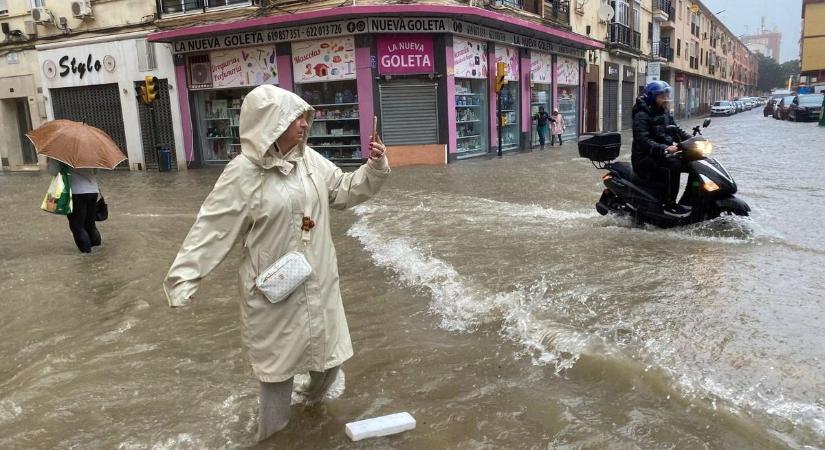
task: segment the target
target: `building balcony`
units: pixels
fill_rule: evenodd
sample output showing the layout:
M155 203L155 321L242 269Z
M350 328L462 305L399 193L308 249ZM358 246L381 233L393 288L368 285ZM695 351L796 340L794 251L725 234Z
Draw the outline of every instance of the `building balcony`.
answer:
M665 42L653 42L651 46L651 56L654 61L665 62L674 62L674 49L669 47Z
M670 0L652 0L653 19L660 22L667 22L672 16L673 18L675 12Z
M568 27L570 26L570 0L544 0L544 18L552 22Z
M616 22L609 24L609 31L607 41L608 48L612 51L622 51L637 54L641 54L641 33L632 30L627 26Z
M252 0L156 0L157 9L161 16L202 12L235 6L248 6L252 4Z

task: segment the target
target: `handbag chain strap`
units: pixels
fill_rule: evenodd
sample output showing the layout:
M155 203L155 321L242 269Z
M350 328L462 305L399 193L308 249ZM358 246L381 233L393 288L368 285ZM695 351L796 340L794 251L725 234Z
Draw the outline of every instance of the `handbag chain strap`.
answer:
M312 180L308 165L304 155L304 158L296 164L298 174L301 179L303 185L305 197L304 213L303 215L301 227L302 231L302 241L305 247L311 242L311 231L316 225L310 214L311 209L310 204L310 183L314 186L314 181ZM301 164L302 162L306 173L301 173ZM307 182L307 178L309 178L309 183Z

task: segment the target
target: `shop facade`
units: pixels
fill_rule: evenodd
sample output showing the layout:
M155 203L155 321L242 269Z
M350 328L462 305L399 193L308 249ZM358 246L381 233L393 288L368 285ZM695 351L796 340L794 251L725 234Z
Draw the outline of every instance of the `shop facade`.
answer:
M41 161L31 143L25 135L29 131L39 126L45 118L45 109L38 100L37 57L36 50L10 51L0 58L0 128L0 171L40 171Z
M601 47L600 43L578 35L477 8L427 5L394 5L390 7L352 7L155 33L149 40L171 43L178 65L178 84L186 85L190 105L182 105L181 114L191 116L187 161L223 164L238 152L237 119L244 94L259 84L269 83L297 93L317 110L309 136L310 145L331 160L343 165L362 163L375 115L387 146L414 152L416 146L440 146L440 160L453 160L497 152L496 99L494 85L496 61L506 63L508 83L501 94L504 119L502 126L502 151L527 150L535 141L532 117L541 102L550 111L554 105L566 115L569 137L580 132L582 65L585 49ZM497 29L481 23L499 25Z
M146 42L146 31L127 34L37 46L37 54L41 75L45 112L48 120L65 119L83 122L106 131L124 152L128 159L121 166L133 170L150 169L158 165L157 148L162 147L172 151L173 167L186 168L185 162L180 110L176 94L175 71L171 53L165 45ZM136 96L137 88L148 74L157 77L157 99L151 108L140 103Z

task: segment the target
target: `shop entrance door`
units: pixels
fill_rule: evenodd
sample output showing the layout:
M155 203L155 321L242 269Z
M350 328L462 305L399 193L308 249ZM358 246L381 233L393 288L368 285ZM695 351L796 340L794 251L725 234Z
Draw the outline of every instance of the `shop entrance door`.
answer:
M32 129L28 104L25 99L20 99L15 101L16 105L16 111L21 152L22 154L22 160L24 165L33 165L38 163L36 152L30 140L24 135Z
M634 82L622 82L622 129L624 130L632 128L632 109L634 105L636 90Z
M411 80L401 80L397 83L388 83L379 85L381 116L381 125L382 139L388 145L439 144L438 111L437 102L438 98L437 84L430 82L418 82Z
M597 132L599 128L598 120L599 112L599 91L597 82L587 82L587 109L586 128L588 132Z
M126 140L118 84L103 84L90 86L55 89L50 89L55 119L64 119L82 122L101 129L109 135L126 155ZM124 160L117 168L129 169L128 160Z
M604 95L604 110L603 131L618 131L618 89L619 81L604 79L604 86L605 90Z

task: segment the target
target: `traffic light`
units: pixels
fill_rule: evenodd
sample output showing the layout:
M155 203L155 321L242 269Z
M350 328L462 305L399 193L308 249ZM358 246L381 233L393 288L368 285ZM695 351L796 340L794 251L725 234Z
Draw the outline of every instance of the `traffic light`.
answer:
M497 62L496 71L496 77L495 90L497 93L501 91L504 85L506 85L508 82L506 78L507 74L507 64L503 62Z
M157 96L157 77L156 77L150 75L145 77L143 85L139 87L141 101L146 104L149 104L155 101Z

